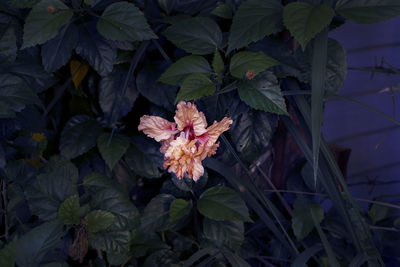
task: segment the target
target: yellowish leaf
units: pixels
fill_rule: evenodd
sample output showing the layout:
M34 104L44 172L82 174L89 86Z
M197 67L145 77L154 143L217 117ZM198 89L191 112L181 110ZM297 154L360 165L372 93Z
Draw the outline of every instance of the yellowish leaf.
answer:
M77 60L71 60L70 63L70 71L71 75L75 75L73 78L73 82L75 86L75 88L78 88L80 84L85 77L89 69L89 67L88 65Z

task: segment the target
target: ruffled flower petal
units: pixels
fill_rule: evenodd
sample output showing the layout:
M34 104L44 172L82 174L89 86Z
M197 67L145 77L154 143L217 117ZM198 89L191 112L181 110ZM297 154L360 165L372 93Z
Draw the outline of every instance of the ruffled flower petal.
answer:
M138 127L138 131L142 131L149 137L154 138L157 142L171 138L174 135L180 131L176 129L176 124L174 123L157 116L153 116L145 115L140 118L140 123Z
M181 131L185 129L185 127L192 127L195 134L197 136L204 134L206 132L207 122L205 117L203 113L198 111L196 105L189 102L187 103L182 101L178 103L175 117L174 118L179 130Z

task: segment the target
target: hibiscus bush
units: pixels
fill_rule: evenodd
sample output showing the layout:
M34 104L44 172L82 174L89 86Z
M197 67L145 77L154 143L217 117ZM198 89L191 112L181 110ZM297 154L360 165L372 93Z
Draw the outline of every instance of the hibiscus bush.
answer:
M389 204L371 201L362 208L349 193L338 157L320 134L325 99L337 96L346 75L346 52L338 42L327 37L329 31L342 25L347 19L360 23L374 23L390 19L400 14L399 0L225 0L2 0L0 4L0 117L1 236L0 267L67 266L364 266L380 266L397 261L399 220ZM374 231L379 228L393 231Z

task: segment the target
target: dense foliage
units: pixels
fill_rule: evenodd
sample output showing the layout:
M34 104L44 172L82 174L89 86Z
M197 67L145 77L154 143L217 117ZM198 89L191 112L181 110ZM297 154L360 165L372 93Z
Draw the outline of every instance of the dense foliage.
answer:
M292 1L270 0L130 0L5 0L0 2L0 117L1 235L0 266L183 266L301 266L305 264L324 266L379 266L397 260L399 236L398 232L373 232L371 224L394 228L400 225L392 209L374 204L366 214L350 195L334 156L320 134L324 101L338 93L346 76L346 52L338 42L328 38L328 33L348 19L360 23L374 23L392 18L400 14L399 0L314 0ZM193 100L210 123L228 115L233 121L230 130L223 136L216 156L204 161L206 172L196 183L187 177L180 179L164 170L160 144L138 132L139 118L146 113L173 120L176 102ZM293 192L282 196L273 184Z

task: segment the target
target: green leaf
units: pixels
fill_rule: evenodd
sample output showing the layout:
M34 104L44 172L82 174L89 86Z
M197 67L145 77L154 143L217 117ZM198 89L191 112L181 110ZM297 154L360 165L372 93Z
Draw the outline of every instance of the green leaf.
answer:
M211 13L219 17L227 19L231 19L232 17L232 11L231 9L228 5L224 4L219 4Z
M304 239L314 228L314 222L313 217L311 211L315 217L316 223L321 223L324 217L324 212L322 208L319 204L313 203L308 202L308 200L301 198L297 198L294 204L294 207L292 221L292 228L295 235L298 240Z
M124 253L129 251L129 248L131 239L131 235L130 231L115 231L107 232L103 231L91 235L91 238L89 238L89 242L92 247L104 251L114 251L120 253Z
M215 186L206 190L200 197L197 204L197 207L200 213L208 218L219 221L230 220L251 221L248 210L245 204L240 195L230 188L222 186Z
M191 74L185 78L179 91L176 98L175 103L184 100L197 100L205 96L211 95L215 92L216 88L213 82L206 75L199 73L195 74Z
M183 199L176 199L171 203L169 213L170 217L170 221L175 221L179 220L188 214L189 214L193 206L191 201L187 201Z
M62 155L69 159L74 158L86 152L92 148L96 145L96 141L98 137L101 133L102 129L99 123L95 120L85 115L79 115L69 119L61 134L60 145L60 151Z
M239 7L233 18L232 26L231 27L228 45L228 53L235 49L241 48L252 42L258 41L266 36L282 30L282 5L280 0L249 0L243 2Z
M239 83L238 88L239 96L243 101L254 109L263 110L267 112L273 113L281 115L288 115L286 107L285 100L282 94L280 89L279 84L275 76L270 72L264 72L257 75L253 80L244 80Z
M200 56L196 56L190 55L192 56L187 56L180 59L171 65L161 76L158 80L161 82L171 85L177 85L181 84L188 75L196 73L210 74L211 70L210 66L206 59Z
M251 267L251 265L249 264L243 259L238 255L231 252L225 249L224 251L223 249L223 253L225 257L232 266L233 267Z
M23 79L17 76L12 75L8 74L0 74L0 85L1 83L0 92L0 118L8 118L15 117L17 112L18 112L25 108L26 105L31 104L39 104L40 100L32 89L27 85Z
M15 29L12 27L8 27L8 28L4 30L3 34L0 38L0 58L1 62L9 63L13 63L15 60L17 55L17 51L16 36Z
M79 218L80 205L79 202L79 196L76 194L68 198L61 204L59 209L58 212L58 218L62 220L63 220L64 224L74 224L78 225L80 223Z
M323 246L319 243L305 249L302 253L298 254L291 265L293 267L300 267L307 266L307 263L311 257L315 256L317 253L323 249Z
M111 171L117 162L118 162L128 149L130 142L129 138L123 135L117 134L112 135L108 133L103 133L97 140L97 145L102 156Z
M63 262L57 261L59 262L54 262L48 263L44 265L41 266L43 267L67 267L71 266L66 262Z
M346 51L339 42L333 39L328 39L328 43L327 54L328 54L325 81L325 86L327 91L331 94L336 94L340 90L344 83L347 73L347 60Z
M133 41L140 41L158 38L153 32L148 24L144 15L134 4L126 2L118 2L107 6L99 20L97 26L98 32L108 39L122 41L126 40Z
M391 19L400 15L400 2L396 0L351 0L353 1L345 0L338 0L336 4L336 11L342 16L346 18L354 21L358 23L362 23L367 24L380 22L385 21Z
M41 0L12 0L12 7L19 8L32 8L35 4L39 2Z
M87 223L88 232L93 233L95 233L106 229L114 222L115 218L115 216L110 212L103 210L95 210L88 213L85 217L85 219Z
M212 66L215 72L216 73L218 74L222 72L224 68L224 63L222 58L221 55L218 50L215 50L213 59L212 64Z
M3 247L0 251L0 266L5 267L14 267L15 265L17 245L17 241L14 237L14 240L7 244L3 246Z
M231 75L237 78L241 79L245 77L247 71L253 71L255 75L266 70L266 69L279 63L276 60L266 55L262 52L253 52L246 51L237 53L232 57L230 65L230 71Z
M236 146L237 151L241 153L243 159L250 163L257 159L264 148L268 145L277 125L277 118L263 111L249 110L244 112L233 118L233 123L230 130L232 138Z
M203 223L203 229L204 237L209 240L213 242L216 247L221 247L225 246L235 251L240 251L241 246L244 241L244 223L240 221L234 221L230 220L226 221L217 221L206 218L204 218Z
M60 206L66 199L75 194L74 188L74 184L77 183L79 177L78 170L72 163L58 156L51 158L44 168L42 173L38 175L36 180L30 182L30 183L25 189L25 194L32 213L38 216L43 220L47 220L56 218Z
M176 46L190 53L197 55L205 55L213 53L215 49L220 47L222 42L222 33L218 25L215 21L210 18L204 17L196 17L192 18L186 18L175 20L173 24L167 28L164 32L164 34L169 41L170 41Z
M16 262L18 266L23 267L40 266L40 263L44 257L48 252L56 247L63 241L62 238L65 234L65 232L63 229L63 224L59 220L55 220L46 222L39 226L33 229L23 236L17 241L17 251Z
M131 144L131 146L125 155L125 159L129 167L136 173L141 176L152 179L153 178L160 178L162 174L161 170L163 163L163 156L159 150L159 146L153 141L148 138L142 137L136 137Z
M390 209L387 207L381 205L373 204L368 212L368 216L371 218L374 223L374 224L387 218L390 214Z
M73 14L73 12L62 1L58 0L43 0L36 4L30 12L26 19L25 25L24 27L23 44L21 48L22 49L33 46L38 44L42 44L56 36L62 26L69 22Z
M328 4L323 4L315 6L307 3L299 2L294 2L296 3L291 3L285 6L283 13L283 20L285 25L294 37L300 44L304 50L308 43L310 41L320 32L327 26L329 25L334 15L334 11Z
M141 219L141 230L145 232L154 232L163 231L169 229L171 225L169 220L170 216L170 207L171 203L175 200L174 196L167 194L159 194L153 198L144 210L144 213Z

